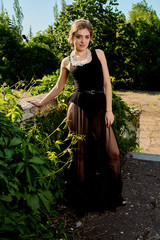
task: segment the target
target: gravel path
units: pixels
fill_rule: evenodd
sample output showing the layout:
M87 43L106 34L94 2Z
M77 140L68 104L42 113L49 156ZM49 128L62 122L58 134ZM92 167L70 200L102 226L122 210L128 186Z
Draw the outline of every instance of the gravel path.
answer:
M73 239L78 240L78 239L85 240L160 240L160 166L160 162L139 160L131 158L126 158L123 167L123 195L128 204L124 207L119 207L115 212L107 211L103 213L90 213L82 219L82 227L73 233ZM160 154L160 92L141 92L119 91L114 91L118 95L132 107L142 110L140 121L140 145L143 153Z
M115 91L115 93L119 96L132 107L133 107L142 111L140 118L140 144L141 152L146 153L156 154L160 154L160 92L141 92L133 91L135 92L127 91Z
M111 212L107 211L103 213L91 213L82 219L83 225L81 229L82 238L75 238L73 239L92 240L160 240L160 176L160 162L141 161L134 159L127 159L125 165L127 170L124 173L124 183L123 194L128 204L124 207L119 207L115 212Z

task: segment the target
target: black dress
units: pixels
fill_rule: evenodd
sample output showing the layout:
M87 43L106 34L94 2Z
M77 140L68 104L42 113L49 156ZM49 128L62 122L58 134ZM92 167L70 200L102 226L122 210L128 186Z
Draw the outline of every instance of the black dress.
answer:
M69 130L77 134L84 135L86 139L83 141L79 140L76 149L72 166L69 173L68 182L68 201L71 207L75 208L80 214L86 210L96 210L115 209L123 200L121 195L122 189L122 184L120 170L120 164L119 151L115 137L114 132L112 127L106 127L105 122L106 98L103 92L103 73L101 64L95 50L91 50L92 57L92 61L82 66L73 66L70 61L70 72L73 76L76 88L76 92L72 95L67 114L67 122ZM91 92L91 90L96 90L96 92Z

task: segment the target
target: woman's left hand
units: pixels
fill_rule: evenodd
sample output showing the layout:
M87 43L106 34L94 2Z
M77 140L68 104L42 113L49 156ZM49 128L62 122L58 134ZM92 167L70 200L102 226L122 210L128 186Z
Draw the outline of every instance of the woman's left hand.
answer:
M105 118L105 123L107 127L109 127L113 124L114 120L114 116L112 112L113 111L108 111L107 113L106 111Z

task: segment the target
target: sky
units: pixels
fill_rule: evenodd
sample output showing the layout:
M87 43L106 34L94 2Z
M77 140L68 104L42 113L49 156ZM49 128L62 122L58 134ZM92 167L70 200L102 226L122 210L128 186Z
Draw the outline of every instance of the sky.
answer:
M53 13L53 7L57 1L57 3L60 11L61 5L61 0L19 0L19 3L22 9L23 15L24 13L23 26L23 34L27 35L29 33L30 25L32 29L32 33L35 35L38 31L42 31L48 28L49 25L53 24L54 20ZM123 12L127 18L129 10L131 10L132 6L132 4L137 4L135 3L142 1L140 0L118 0L117 2L119 3L118 10ZM0 0L1 7L3 2L4 9L8 12L10 18L12 18L12 15L14 15L13 4L14 0ZM146 0L146 3L147 1L149 7L152 6L152 7L156 12L159 18L160 18L160 0ZM72 0L65 0L66 4L70 4L74 1Z

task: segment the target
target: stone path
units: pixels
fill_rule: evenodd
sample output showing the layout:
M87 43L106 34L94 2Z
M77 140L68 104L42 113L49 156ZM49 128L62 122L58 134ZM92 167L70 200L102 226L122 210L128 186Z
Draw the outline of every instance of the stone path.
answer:
M145 158L142 161L142 155L140 159L135 155L139 153L128 153L128 157L126 154L126 161L123 166L122 170L123 180L123 195L128 204L124 207L118 208L116 212L105 211L104 213L90 213L82 219L82 226L80 230L81 237L73 236L74 240L80 239L85 240L160 240L160 230L159 226L160 220L160 175L160 100L160 92L140 92L118 91L114 91L117 95L121 96L123 100L133 107L142 111L140 119L140 147L144 149L140 150L144 153ZM149 158L152 154L156 154L153 159Z
M160 154L160 92L151 92L125 91L115 91L115 93L119 96L132 107L139 109L142 111L140 119L140 144L141 152L145 153L156 154Z
M127 201L127 205L124 207L120 207L114 212L106 211L103 213L90 213L83 218L82 221L83 224L81 229L80 229L82 237L80 238L72 238L75 240L81 239L82 240L160 240L160 187L160 177L159 179L160 171L160 162L155 162L140 160L133 159L129 158L131 159L126 159L124 175L124 180L123 195Z

